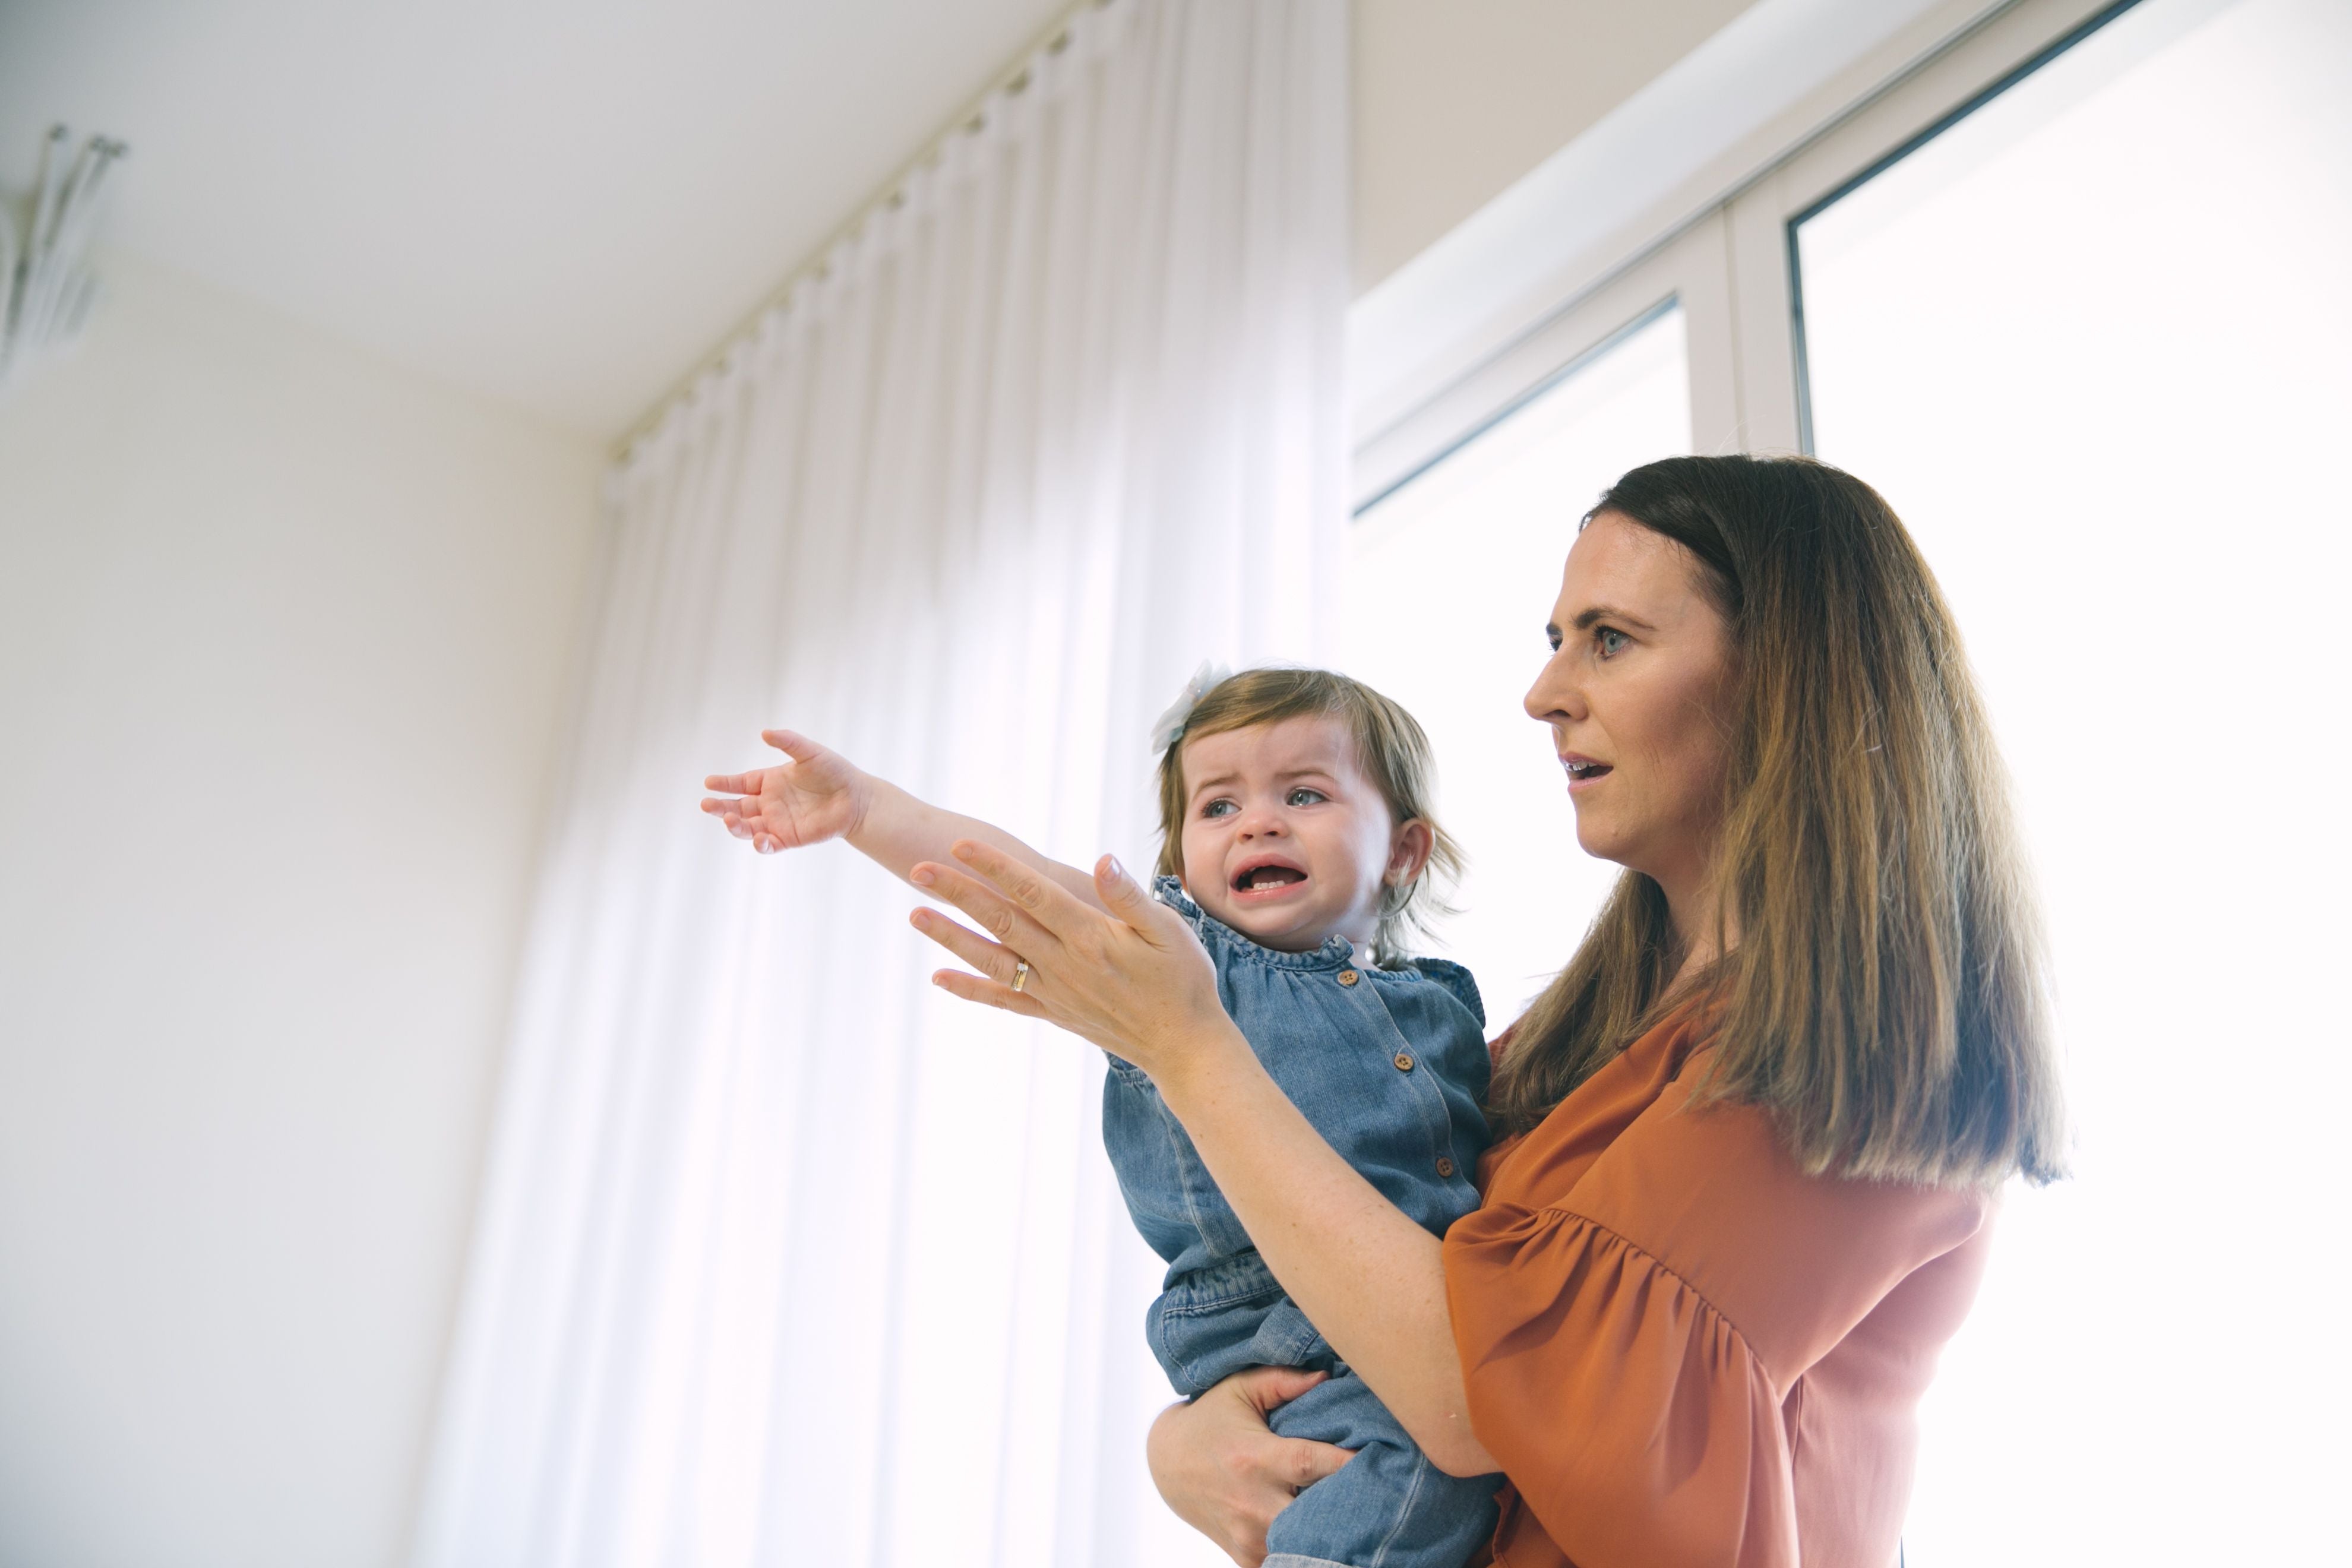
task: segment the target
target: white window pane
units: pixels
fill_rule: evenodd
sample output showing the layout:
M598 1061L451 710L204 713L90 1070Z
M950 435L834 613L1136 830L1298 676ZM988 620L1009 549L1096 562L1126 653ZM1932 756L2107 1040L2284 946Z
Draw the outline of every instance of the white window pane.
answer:
M1690 449L1689 402L1683 315L1668 308L1361 515L1353 532L1342 626L1342 668L1407 707L1428 731L1440 769L1439 819L1466 847L1471 868L1437 948L1469 966L1481 984L1492 1026L1507 1023L1564 963L1618 869L1583 856L1549 733L1524 714L1519 700L1549 654L1544 636L1568 549L1580 517L1626 468Z
M2014 773L2052 922L2063 1036L2079 1134L2075 1181L2012 1196L1984 1294L1929 1395L1908 1543L1910 1565L2340 1561L2347 1377L2339 1353L2347 1024L2334 985L2347 969L2346 590L2352 532L2341 461L2352 421L2352 6L2340 0L2148 0L1799 229L1812 424L1820 455L1875 484L1914 530L1956 607Z

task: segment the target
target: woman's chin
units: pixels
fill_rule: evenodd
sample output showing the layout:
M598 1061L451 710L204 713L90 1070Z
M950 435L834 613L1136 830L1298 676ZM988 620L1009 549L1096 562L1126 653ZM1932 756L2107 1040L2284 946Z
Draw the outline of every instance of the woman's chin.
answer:
M1632 834L1620 830L1612 831L1611 823L1579 815L1577 837L1580 847L1588 856L1630 869L1643 869L1638 863L1643 858L1637 839Z

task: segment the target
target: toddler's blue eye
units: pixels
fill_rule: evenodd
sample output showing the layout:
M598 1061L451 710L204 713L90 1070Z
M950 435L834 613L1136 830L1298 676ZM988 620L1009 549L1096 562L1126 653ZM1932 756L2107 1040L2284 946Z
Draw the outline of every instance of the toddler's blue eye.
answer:
M1229 815L1238 809L1236 804L1229 799L1219 798L1207 803L1202 809L1202 816L1212 818Z
M1292 789L1286 798L1286 804L1295 807L1319 803L1327 798L1321 792L1304 786Z

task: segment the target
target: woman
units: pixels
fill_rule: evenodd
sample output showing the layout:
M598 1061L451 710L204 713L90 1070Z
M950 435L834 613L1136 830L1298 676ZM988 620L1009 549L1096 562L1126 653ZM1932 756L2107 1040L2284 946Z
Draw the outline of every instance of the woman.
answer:
M1378 1196L1285 1100L1219 1007L1207 964L1182 925L1107 858L1097 868L1108 918L980 845L920 875L996 940L925 910L916 923L982 973L940 978L956 994L1060 1024L1145 1069L1183 1124L1279 1281L1443 1469L1508 1478L1494 1561L1518 1565L1883 1564L1895 1559L1915 1446L1912 1415L1938 1352L1973 1300L1999 1183L2058 1174L2061 1119L2031 914L1994 752L1947 607L1900 522L1866 485L1811 461L1691 457L1636 468L1602 498L1570 552L1549 631L1553 653L1526 700L1562 755L1582 847L1626 872L1565 971L1501 1040L1489 1113L1503 1139L1481 1164L1485 1205L1437 1241ZM1150 1439L1154 1474L1171 1506L1245 1563L1262 1556L1265 1521L1345 1455L1272 1438L1261 1415L1306 1380L1260 1368L1161 1415Z

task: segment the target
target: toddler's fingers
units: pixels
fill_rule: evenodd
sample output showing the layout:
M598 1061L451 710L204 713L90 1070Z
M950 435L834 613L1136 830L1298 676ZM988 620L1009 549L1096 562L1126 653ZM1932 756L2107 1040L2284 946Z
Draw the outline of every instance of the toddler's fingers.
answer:
M1329 1444L1304 1439L1277 1439L1280 1445L1277 1465L1286 1481L1295 1489L1302 1489L1335 1473L1354 1457L1352 1451Z
M1251 1370L1242 1374L1241 1381L1247 1398L1262 1414L1297 1397L1328 1379L1328 1373L1270 1365Z
M797 762L806 762L823 754L824 749L803 735L788 730L772 729L761 731L762 741Z
M752 837L761 826L755 817L748 818L739 810L741 803L704 801L702 808L705 812L717 817L730 835L740 838Z
M750 832L737 808L740 803L705 800L700 807L704 813L718 818L721 826L733 836L740 837L748 837Z
M748 773L733 775L710 775L706 777L704 787L709 791L742 795L755 795L760 793L761 778L758 773Z

